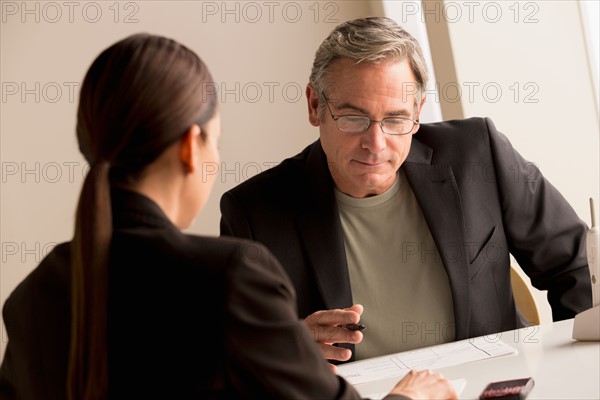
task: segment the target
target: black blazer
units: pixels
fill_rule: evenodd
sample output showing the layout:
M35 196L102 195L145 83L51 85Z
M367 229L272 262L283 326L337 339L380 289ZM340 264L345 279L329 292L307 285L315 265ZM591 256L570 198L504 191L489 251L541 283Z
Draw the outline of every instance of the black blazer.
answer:
M243 240L200 237L181 233L150 199L130 191L114 190L113 197L114 233L111 248L109 272L109 308L108 337L110 398L139 399L155 398L166 399L248 398L307 399L359 398L357 392L345 381L332 373L302 322L297 319L294 289L277 261L262 245ZM0 399L64 400L70 323L69 292L71 251L69 242L57 246L15 290L7 300L3 311L9 341L0 371Z
M510 282L509 253L513 254L536 288L547 291L554 320L568 319L591 306L591 286L585 250L585 225L563 197L542 175L534 164L525 160L497 130L489 119L473 118L469 119L422 125L413 139L408 157L402 166L431 231L447 273L453 297L457 340L521 327L523 323L516 309ZM334 186L321 145L319 139L297 155L247 180L223 195L221 201L221 234L256 240L267 246L281 262L296 288L299 316L303 318L317 310L349 307L353 303L340 220L334 193Z

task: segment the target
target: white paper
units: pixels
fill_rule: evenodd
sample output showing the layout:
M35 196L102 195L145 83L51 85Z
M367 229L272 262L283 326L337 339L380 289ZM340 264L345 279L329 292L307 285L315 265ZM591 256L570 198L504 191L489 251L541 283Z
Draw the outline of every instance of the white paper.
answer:
M411 370L435 369L511 354L516 354L517 350L494 337L484 337L470 339L428 347L412 351L409 351L342 364L337 366L337 374L343 377L352 384L358 384L393 377L402 377Z

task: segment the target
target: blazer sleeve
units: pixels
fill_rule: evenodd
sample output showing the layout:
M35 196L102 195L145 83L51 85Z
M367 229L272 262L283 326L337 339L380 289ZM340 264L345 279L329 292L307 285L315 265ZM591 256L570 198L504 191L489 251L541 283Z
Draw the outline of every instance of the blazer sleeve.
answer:
M66 398L66 387L65 372L67 368L69 343L70 315L68 282L69 282L69 245L59 243L42 261L13 291L3 305L3 315L8 341L0 371L0 399L13 399L26 400L42 398L46 400Z
M578 313L592 307L591 290L591 283L585 248L586 226L563 196L542 174L535 164L524 159L512 146L507 138L497 130L490 119L486 119L497 183L500 192L503 218L510 251L526 274L530 277L533 286L541 290L546 290L554 321L572 318Z
M6 400L13 399L17 399L15 391L15 379L14 374L15 368L13 360L12 351L12 347L10 343L9 343L6 348L0 369L0 399Z
M226 323L226 349L233 361L228 369L229 378L237 387L237 392L259 394L259 398L327 399L356 399L360 397L352 385L332 372L303 322L298 319L294 307L295 293L292 285L280 264L265 247L257 243L248 242L236 255L228 274L227 303L229 318ZM406 397L391 395L386 399L402 399Z

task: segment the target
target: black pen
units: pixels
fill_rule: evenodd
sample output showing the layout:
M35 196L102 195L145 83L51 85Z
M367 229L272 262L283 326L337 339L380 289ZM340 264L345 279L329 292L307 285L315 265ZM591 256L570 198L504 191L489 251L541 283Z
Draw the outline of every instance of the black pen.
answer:
M366 329L366 326L363 324L346 324L341 326L344 327L344 328L353 331L362 331Z

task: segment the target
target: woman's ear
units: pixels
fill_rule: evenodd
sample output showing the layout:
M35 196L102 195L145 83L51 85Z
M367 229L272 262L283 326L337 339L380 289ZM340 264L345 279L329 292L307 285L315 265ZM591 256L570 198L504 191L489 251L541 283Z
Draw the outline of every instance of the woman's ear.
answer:
M183 136L180 141L180 159L184 168L187 173L193 173L196 169L198 145L198 140L200 133L200 128L197 124L193 124L187 131Z

